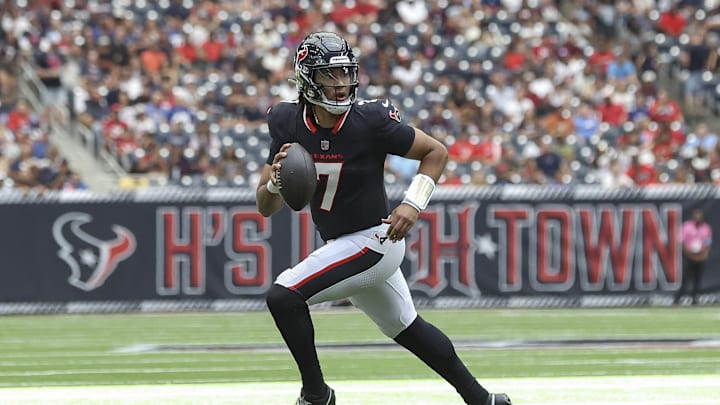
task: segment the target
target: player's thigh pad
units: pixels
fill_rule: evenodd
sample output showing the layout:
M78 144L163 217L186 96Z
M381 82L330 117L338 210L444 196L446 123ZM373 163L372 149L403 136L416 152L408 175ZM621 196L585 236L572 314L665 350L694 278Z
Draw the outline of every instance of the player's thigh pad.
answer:
M308 304L314 304L349 297L364 289L382 282L392 275L399 266L404 256L405 245L404 241L392 242L386 238L387 223L341 237L325 244L295 266L282 272L276 279L276 283L298 292L305 298Z
M376 323L381 331L387 336L393 338L408 327L415 319L417 314L407 283L399 267L393 275L383 282L363 290L350 298L351 302L365 313Z

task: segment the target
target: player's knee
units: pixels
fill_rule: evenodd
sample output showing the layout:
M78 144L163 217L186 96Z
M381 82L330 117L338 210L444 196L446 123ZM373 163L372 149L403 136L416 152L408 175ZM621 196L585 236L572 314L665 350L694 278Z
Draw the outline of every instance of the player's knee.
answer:
M377 324L383 334L392 339L394 339L403 332L410 326L415 323L415 319L420 316L415 313L412 317L409 318L407 317L403 319L394 319L390 321L385 322Z
M275 283L271 288L266 298L266 302L269 310L273 313L277 313L293 311L295 308L299 308L306 305L304 300L300 294L285 287Z

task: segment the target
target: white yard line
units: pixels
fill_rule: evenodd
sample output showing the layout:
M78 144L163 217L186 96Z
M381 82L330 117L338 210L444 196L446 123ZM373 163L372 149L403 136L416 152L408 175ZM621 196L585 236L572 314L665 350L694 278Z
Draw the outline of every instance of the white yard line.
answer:
M639 405L717 405L720 397L720 374L714 375L663 376L563 377L503 379L482 380L483 384L492 390L508 392L517 405L606 405L616 403ZM114 405L129 404L136 405L189 404L288 405L293 403L299 390L298 383L251 383L203 384L124 386L0 388L0 404L40 405L68 405L73 404L94 405ZM450 405L463 403L451 387L440 380L398 380L394 381L349 381L331 382L338 394L338 405L383 405L396 404L419 405Z

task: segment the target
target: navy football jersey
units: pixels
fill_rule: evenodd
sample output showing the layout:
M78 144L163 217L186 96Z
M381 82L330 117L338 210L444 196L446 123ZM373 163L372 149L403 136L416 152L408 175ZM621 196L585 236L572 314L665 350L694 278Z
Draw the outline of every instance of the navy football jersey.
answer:
M319 179L318 186L310 203L312 217L321 236L325 241L376 225L389 215L389 206L384 183L384 163L388 154L405 155L409 150L414 140L414 128L401 122L398 111L388 99L380 100L360 100L341 116L334 128L322 128L317 125L310 107L298 102L282 102L275 105L268 111L268 120L271 142L267 164L272 164L273 158L284 143L299 142L313 157Z

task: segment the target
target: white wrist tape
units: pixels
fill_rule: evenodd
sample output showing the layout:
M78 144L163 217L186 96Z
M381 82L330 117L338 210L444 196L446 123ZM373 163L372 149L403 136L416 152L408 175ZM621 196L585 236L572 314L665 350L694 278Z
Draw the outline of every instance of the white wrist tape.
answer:
M420 211L424 210L427 206L436 186L434 180L430 177L426 175L418 173L414 177L408 189L402 202L411 206Z
M280 190L280 187L276 186L272 181L273 180L268 180L266 187L269 192L273 194L279 194Z

